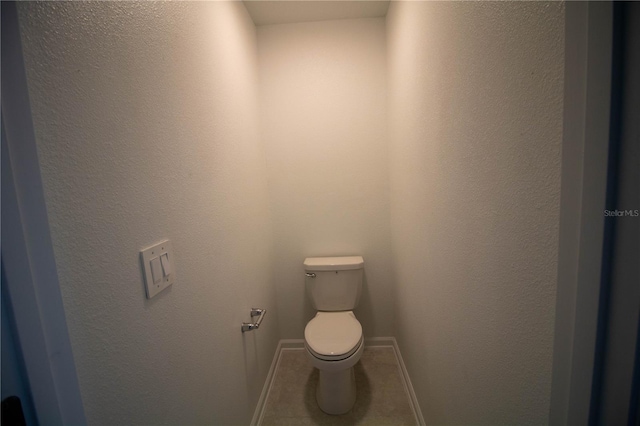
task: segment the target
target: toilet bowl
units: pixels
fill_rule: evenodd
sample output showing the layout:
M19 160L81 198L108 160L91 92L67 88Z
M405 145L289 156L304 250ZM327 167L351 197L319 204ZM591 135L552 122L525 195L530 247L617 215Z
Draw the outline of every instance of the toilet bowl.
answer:
M305 327L305 347L307 355L313 366L319 370L319 379L316 391L316 399L319 406L325 413L337 415L346 413L352 408L356 400L356 388L354 366L359 360L364 348L362 327L352 310L357 306L361 292L364 261L360 255L343 257L307 258L304 263L306 274L305 283L314 308L318 311Z
M364 347L364 342L361 326L352 311L345 312L318 312L305 328L305 346L306 352L313 366L319 370L319 379L316 391L316 400L321 410L328 414L343 414L352 409L356 399L356 389L354 367L361 357Z

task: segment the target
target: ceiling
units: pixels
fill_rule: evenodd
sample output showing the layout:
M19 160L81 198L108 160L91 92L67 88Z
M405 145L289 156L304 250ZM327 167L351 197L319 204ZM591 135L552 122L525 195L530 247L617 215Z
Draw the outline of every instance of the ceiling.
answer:
M348 0L328 1L302 0L293 1L289 0L278 1L268 0L244 0L245 5L256 26L288 23L343 19L364 18L381 17L386 15L390 0L366 0L352 1Z

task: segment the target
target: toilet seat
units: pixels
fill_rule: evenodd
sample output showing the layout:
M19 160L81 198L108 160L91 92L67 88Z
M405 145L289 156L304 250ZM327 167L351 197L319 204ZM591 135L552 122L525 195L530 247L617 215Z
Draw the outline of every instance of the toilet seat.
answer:
M307 350L311 355L319 360L324 361L341 361L346 359L350 357L357 352L363 343L364 339L365 338L361 338L361 339L358 343L352 350L347 353L340 355L329 355L329 356L316 353L307 343L305 346Z
M329 361L337 361L347 358L357 351L363 342L362 328L352 311L344 311L340 312L318 312L314 318L308 323L305 329L305 342L307 347L312 355L319 359Z

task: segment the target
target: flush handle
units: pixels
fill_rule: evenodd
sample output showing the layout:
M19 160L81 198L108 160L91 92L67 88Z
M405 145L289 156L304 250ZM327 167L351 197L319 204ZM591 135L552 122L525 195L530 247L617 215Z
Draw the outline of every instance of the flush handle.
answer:
M314 273L305 273L305 276L311 278L315 278L316 276L316 274Z

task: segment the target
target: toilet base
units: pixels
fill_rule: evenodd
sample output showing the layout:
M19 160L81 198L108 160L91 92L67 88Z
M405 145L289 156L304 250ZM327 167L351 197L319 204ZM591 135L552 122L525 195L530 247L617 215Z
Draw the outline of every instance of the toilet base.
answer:
M351 410L356 401L356 388L354 368L352 367L345 370L333 372L320 370L318 385L316 391L316 399L319 406L322 411L328 414L335 415L344 414Z

